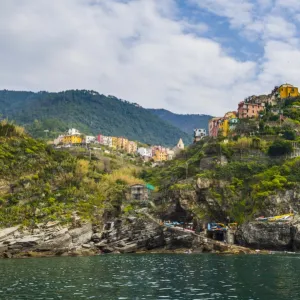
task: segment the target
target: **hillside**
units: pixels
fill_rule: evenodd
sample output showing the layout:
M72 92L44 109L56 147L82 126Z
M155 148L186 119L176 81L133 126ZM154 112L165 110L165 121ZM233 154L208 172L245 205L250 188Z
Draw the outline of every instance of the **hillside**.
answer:
M30 92L1 90L0 93L0 115L5 118L12 120L24 126L30 134L36 137L46 137L46 134L52 138L65 131L70 127L74 127L86 134L91 134L96 135L100 133L107 135L118 136L124 136L132 140L137 140L144 143L174 146L178 141L181 136L186 144L191 142L191 138L184 132L157 117L147 110L129 102L118 99L112 96L105 96L93 91L79 90L71 90L57 93L41 92L36 93ZM44 130L49 130L49 133L45 133Z
M164 109L148 109L149 111L165 121L180 129L190 135L193 135L193 130L196 128L205 128L208 132L208 121L213 117L208 115L192 114L176 114Z
M102 151L98 151L92 155L86 154L84 149L78 149L79 153L55 150L50 146L40 140L36 140L26 135L23 128L1 121L0 126L0 227L22 224L27 226L42 222L57 220L63 223L69 222L73 212L77 211L82 219L89 220L94 218L95 209L100 216L106 211L114 212L114 208L122 201L128 185L142 182L137 176L140 169L138 161L128 157L121 158L116 155L106 154Z

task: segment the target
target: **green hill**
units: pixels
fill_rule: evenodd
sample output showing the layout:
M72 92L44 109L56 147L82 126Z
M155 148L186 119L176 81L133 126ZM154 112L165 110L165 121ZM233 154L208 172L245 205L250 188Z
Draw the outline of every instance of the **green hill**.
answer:
M31 135L35 137L46 137L45 129L50 131L46 134L52 138L65 131L70 127L74 127L86 134L91 134L95 135L101 133L106 135L119 136L124 136L130 139L152 144L159 144L171 146L176 144L181 137L185 143L190 143L191 139L189 135L156 116L149 111L135 104L117 98L112 96L105 96L93 91L81 90L71 90L57 93L43 92L36 93L32 92L2 90L0 93L0 114L3 118L7 118L16 122L24 126Z
M193 130L197 128L205 128L208 132L208 121L213 117L208 115L192 114L176 114L164 109L149 109L150 112L156 115L165 121L185 132L190 135L193 135Z

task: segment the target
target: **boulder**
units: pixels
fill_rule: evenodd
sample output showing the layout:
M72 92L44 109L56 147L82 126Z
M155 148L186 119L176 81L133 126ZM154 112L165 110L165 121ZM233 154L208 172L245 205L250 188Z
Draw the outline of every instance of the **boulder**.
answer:
M71 237L68 232L67 234L59 236L53 239L40 243L36 248L36 250L41 251L54 251L55 249L62 248L69 248L72 243L72 237Z
M134 244L127 244L126 246L118 248L114 248L121 253L133 253L137 251L138 249L138 247L136 243L132 243Z
M40 238L39 237L31 236L26 236L21 239L17 240L15 244L18 245L22 246L23 247L31 247L37 245L40 240Z

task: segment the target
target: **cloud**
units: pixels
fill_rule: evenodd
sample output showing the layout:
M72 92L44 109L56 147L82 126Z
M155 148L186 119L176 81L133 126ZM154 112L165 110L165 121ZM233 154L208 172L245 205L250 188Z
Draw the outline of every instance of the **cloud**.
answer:
M40 90L57 91L68 89L91 89L135 102L147 107L164 108L183 113L206 113L217 115L236 108L239 101L252 94L269 92L275 85L288 80L295 84L295 79L300 78L298 74L299 49L296 26L292 24L282 15L264 15L262 11L272 9L269 1L260 0L261 6L254 5L253 1L231 0L190 0L199 11L212 13L226 19L241 35L252 32L253 38L260 35L265 53L256 61L244 60L239 59L222 44L222 39L211 34L214 24L205 22L201 17L190 19L182 14L182 9L175 0L71 0L57 1L41 0L29 0L21 2L17 0L2 0L0 4L0 37L2 44L0 51L0 88L30 90ZM259 15L255 16L256 11L261 11ZM286 57L292 61L287 64ZM252 51L241 47L245 51Z

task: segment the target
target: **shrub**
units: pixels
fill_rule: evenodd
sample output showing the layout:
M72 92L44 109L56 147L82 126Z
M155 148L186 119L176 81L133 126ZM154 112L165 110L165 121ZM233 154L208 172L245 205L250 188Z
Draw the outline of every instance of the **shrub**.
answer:
M269 148L268 151L268 155L271 156L281 156L285 155L290 154L293 150L292 144L288 141L280 140L275 140Z

